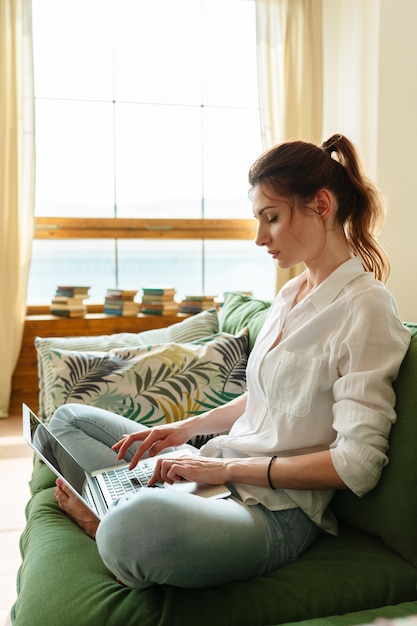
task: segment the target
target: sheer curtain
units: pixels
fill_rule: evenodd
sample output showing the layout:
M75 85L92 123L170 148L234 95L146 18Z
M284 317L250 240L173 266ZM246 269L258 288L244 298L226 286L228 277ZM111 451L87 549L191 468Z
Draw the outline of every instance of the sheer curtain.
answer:
M320 143L322 139L322 98L323 91L322 62L322 0L256 0L259 98L262 140L264 149L282 141L298 139ZM277 291L290 278L301 272L304 268L301 264L288 270L277 269Z
M33 208L34 202L34 120L31 0L1 0L0 5L0 226L0 417L8 416L12 376L19 354L26 310L26 293L34 226Z

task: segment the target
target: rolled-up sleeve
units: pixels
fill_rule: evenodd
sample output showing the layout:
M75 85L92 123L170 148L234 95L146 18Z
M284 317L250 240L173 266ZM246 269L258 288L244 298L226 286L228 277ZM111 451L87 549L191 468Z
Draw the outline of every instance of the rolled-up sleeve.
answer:
M379 480L383 468L388 462L387 452L389 436L392 425L396 420L395 403L395 395L392 384L396 377L409 345L410 339L410 332L398 319L394 313L395 304L387 297L387 292L374 293L366 306L359 306L353 301L341 329L340 340L338 344L337 363L339 376L334 385L333 426L337 434L336 440L331 447L332 461L336 470L349 489L360 497L375 487Z

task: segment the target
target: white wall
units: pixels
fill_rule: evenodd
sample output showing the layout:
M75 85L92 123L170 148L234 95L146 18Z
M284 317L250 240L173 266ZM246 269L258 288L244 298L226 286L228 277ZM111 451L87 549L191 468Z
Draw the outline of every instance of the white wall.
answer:
M383 234L385 246L390 256L391 264L391 275L388 285L396 298L402 320L417 322L417 281L415 277L417 269L417 4L416 0L380 0L379 66L377 156L379 185L388 197L389 210Z
M343 133L353 141L357 147L366 170L371 177L375 179L377 168L377 115L378 74L376 70L378 64L379 12L379 0L323 0L323 80L324 84L323 111L323 140L335 133Z
M417 322L417 285L413 275L417 270L417 0L323 0L324 113L323 139L335 132L345 133L357 146L367 172L371 178L376 179L388 201L388 213L382 236L382 242L391 259L391 274L388 285L396 298L402 320Z

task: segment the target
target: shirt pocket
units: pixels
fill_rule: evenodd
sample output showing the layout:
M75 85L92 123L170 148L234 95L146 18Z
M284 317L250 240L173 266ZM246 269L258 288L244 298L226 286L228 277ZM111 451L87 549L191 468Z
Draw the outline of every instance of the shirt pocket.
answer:
M285 350L281 353L278 364L275 367L272 372L269 390L269 402L270 406L281 411L293 416L302 417L306 416L310 410L313 396L316 390L317 382L322 359L290 352Z

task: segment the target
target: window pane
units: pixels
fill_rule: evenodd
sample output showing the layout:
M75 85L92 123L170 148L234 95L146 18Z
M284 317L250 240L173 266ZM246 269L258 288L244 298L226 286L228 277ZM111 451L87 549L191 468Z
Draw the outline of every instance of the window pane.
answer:
M188 104L200 104L201 98L201 5L195 0L116 0L115 5L115 100L155 103Z
M35 67L35 95L39 98L51 97L56 98L111 100L113 95L112 66L112 0L32 0L33 12L34 53Z
M106 289L115 286L116 278L115 243L111 240L37 240L33 241L32 259L29 280L28 301L32 304L48 303L54 295L57 285L61 284L73 284L90 286L89 294L91 299L97 301L103 301Z
M228 291L252 292L255 297L273 300L276 278L276 265L265 251L257 246L251 241L213 241L205 241L205 292L209 294L220 292L222 295Z
M140 288L154 284L170 285L175 286L179 299L188 291L201 293L203 288L202 255L202 242L193 240L185 241L127 240L120 240L118 244L119 254L119 282L121 286L130 285Z
M246 219L252 216L252 211L248 198L248 171L254 160L259 156L261 149L258 112L254 110L214 108L204 108L204 217L209 218L229 218ZM223 139L219 150L219 135Z
M37 102L36 111L36 159L36 212L38 216L47 215L76 217L113 217L114 209L113 115L111 103L42 100Z
M204 60L203 81L203 105L226 106L240 106L258 108L258 98L256 56L256 29L255 2L232 0L204 0L203 5L203 56Z
M201 109L197 107L171 107L160 105L116 104L116 151L117 217L188 218L201 218L202 175L201 160Z
M125 240L118 243L119 251L119 266L120 286L140 288L152 284L164 284L176 287L178 299L193 293L204 293L221 296L228 291L237 291L252 292L256 297L270 299L274 297L276 265L266 253L251 241L207 241L203 244L198 241ZM203 260L203 246L204 245L204 264Z

